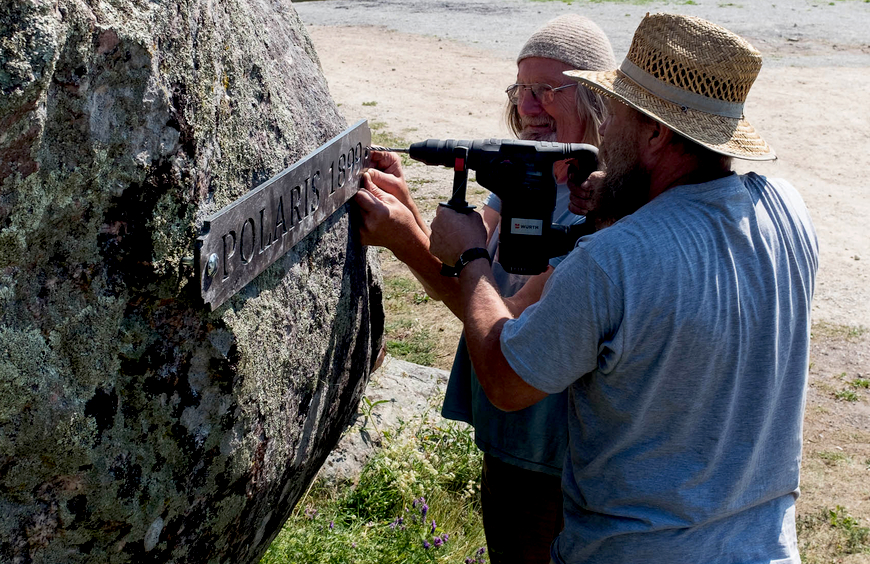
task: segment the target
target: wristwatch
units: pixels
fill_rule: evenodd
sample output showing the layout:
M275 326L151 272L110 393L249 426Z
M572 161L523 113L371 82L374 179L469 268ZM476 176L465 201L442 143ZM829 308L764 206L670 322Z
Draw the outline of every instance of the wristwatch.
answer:
M458 277L462 269L468 264L474 260L482 258L486 258L492 265L492 258L487 250L480 247L465 250L460 256L456 265L452 267L446 264L442 264L441 270L441 274L445 276Z

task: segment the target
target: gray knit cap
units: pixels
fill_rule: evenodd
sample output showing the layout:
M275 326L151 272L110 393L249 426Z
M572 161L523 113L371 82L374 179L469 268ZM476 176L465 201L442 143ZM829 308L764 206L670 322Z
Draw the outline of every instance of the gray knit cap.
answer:
M526 58L533 57L549 58L563 62L578 70L609 71L617 67L610 42L604 32L592 20L577 14L567 14L552 19L534 33L524 45L517 59L517 63Z

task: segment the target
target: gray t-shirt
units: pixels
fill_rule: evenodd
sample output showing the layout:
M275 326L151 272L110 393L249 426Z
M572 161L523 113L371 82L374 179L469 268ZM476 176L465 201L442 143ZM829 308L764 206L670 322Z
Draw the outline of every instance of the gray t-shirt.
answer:
M793 504L798 495L802 426L807 376L811 302L818 262L818 243L801 196L787 183L752 174L732 175L712 182L672 188L609 228L581 240L548 281L542 300L505 325L500 344L509 364L531 386L553 394L570 388L569 457L563 475L566 528L553 544L552 555L556 563L798 563Z

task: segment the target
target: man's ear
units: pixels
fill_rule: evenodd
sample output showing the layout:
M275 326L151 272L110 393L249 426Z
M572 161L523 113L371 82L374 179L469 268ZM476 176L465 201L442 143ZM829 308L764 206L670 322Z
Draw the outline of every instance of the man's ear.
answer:
M665 148L669 146L673 138L673 131L666 126L655 120L650 120L648 126L646 133L647 149L653 154L659 153Z
M644 165L652 166L666 155L666 151L670 148L674 135L671 129L655 120L647 119L640 128L642 134L640 138L643 145L642 161Z

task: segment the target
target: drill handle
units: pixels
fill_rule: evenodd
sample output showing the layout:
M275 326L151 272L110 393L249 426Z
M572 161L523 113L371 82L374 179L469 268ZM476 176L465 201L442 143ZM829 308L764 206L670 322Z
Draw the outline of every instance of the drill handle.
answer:
M439 204L461 213L466 214L470 213L476 206L470 206L466 200L466 194L468 174L467 161L469 148L465 146L458 146L453 149L454 161L454 177L453 192L449 202Z
M453 149L454 161L454 179L453 194L449 201L440 205L461 213L466 214L472 212L475 207L467 204L466 197L467 181L468 175L467 160L469 148L465 146L458 146ZM460 268L455 265L451 266L446 264L442 264L440 273L444 276L453 277L458 276Z

